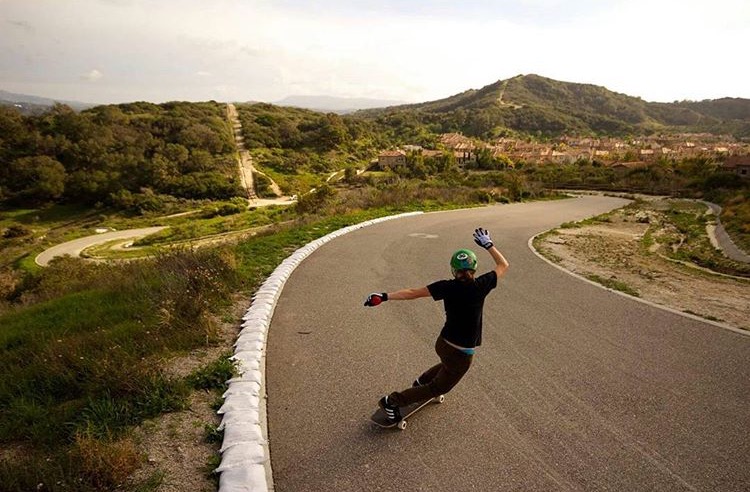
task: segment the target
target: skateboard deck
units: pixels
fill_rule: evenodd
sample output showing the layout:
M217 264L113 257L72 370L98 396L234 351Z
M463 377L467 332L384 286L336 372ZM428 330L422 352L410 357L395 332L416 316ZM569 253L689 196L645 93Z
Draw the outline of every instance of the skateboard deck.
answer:
M406 429L408 419L430 403L443 403L445 398L444 394L439 396L431 398L422 402L418 402L405 407L400 407L400 411L402 416L401 420L395 423L389 422L385 413L382 408L379 407L371 416L371 421L380 427L385 428L392 428L397 427L402 430Z

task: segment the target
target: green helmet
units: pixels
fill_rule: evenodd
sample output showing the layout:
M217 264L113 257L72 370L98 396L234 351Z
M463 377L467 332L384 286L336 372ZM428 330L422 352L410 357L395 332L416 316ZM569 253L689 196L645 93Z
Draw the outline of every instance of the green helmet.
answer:
M475 254L473 251L466 249L460 249L453 254L450 262L451 268L454 274L460 270L469 270L476 271L478 262Z

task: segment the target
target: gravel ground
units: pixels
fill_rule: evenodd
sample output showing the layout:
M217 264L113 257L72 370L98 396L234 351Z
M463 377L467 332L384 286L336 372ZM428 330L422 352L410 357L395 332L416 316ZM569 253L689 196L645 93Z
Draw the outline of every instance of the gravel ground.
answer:
M619 211L612 216L610 223L598 223L577 228L559 229L545 238L540 245L541 252L566 269L586 277L596 276L603 279L620 282L637 293L640 298L685 312L698 315L710 320L722 322L741 329L750 330L750 281L710 273L704 270L683 265L668 260L654 248L648 253L640 246L640 241L650 224L638 222L632 213Z

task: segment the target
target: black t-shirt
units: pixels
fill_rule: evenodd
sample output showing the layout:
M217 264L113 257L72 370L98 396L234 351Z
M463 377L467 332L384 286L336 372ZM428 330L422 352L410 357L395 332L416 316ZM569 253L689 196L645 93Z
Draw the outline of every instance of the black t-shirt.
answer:
M482 316L484 299L497 285L497 275L494 271L490 271L469 282L462 282L455 279L438 281L426 286L435 301L443 300L446 314L446 321L440 335L448 341L462 347L473 348L481 345L482 331Z

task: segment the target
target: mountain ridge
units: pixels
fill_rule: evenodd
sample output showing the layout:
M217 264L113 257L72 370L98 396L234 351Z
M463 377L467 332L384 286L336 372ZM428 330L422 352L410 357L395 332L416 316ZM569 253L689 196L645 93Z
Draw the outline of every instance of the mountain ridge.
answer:
M65 104L76 110L83 110L98 106L99 104L88 103L36 96L25 94L14 93L0 89L0 104L13 105L17 107L20 105L25 108L36 108L41 109L53 106L56 103Z
M399 119L426 126L433 133L460 132L472 137L485 138L512 136L552 137L567 134L620 136L664 132L703 133L730 135L743 140L750 140L750 99L731 97L698 101L648 102L639 97L622 94L594 84L559 81L534 74L521 74L504 80L499 80L478 89L470 89L439 100L406 104L393 100L323 96L291 96L271 104L283 107L293 107L328 113L349 114L367 119ZM0 104L9 104L26 113L41 113L57 101L53 99L15 94L0 90ZM97 105L59 100L77 110L88 109Z
M569 133L621 135L665 131L705 132L733 135L740 138L750 138L750 99L724 98L718 100L686 101L670 103L647 102L640 98L611 91L602 86L554 80L530 73L498 81L478 89L472 89L438 100L383 109L364 110L354 113L363 117L384 118L409 115L422 123L435 127L439 131L460 131L470 136L483 137L496 137L511 132L551 136Z

